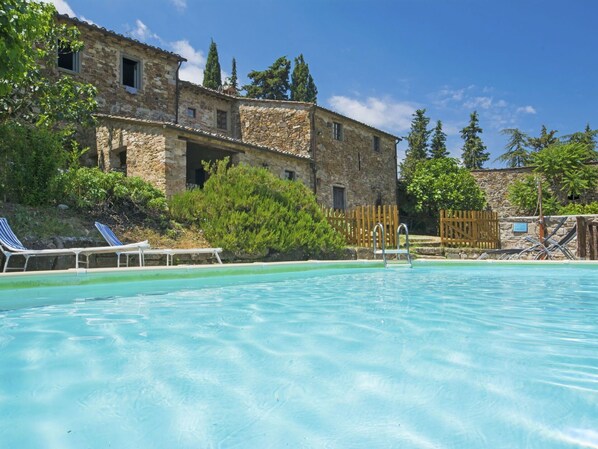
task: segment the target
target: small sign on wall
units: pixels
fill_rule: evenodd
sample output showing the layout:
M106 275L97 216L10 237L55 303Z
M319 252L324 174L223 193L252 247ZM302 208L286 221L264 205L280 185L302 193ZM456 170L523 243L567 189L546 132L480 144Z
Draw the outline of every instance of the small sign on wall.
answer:
M525 222L517 222L513 223L513 232L516 233L527 233L528 231L528 224Z

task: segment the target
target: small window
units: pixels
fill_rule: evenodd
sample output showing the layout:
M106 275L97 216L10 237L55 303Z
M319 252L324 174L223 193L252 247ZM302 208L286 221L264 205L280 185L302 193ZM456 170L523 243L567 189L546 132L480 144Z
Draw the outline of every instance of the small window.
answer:
M223 130L227 130L228 128L228 115L227 111L217 110L216 121L217 128Z
M127 160L127 153L126 148L119 153L118 154L120 168L125 170L126 172Z
M343 136L343 132L342 125L341 123L333 122L333 138L336 140L342 140Z
M79 52L73 52L68 48L63 46L59 46L58 51L57 64L59 68L65 70L78 73L79 71Z
M341 187L333 186L333 208L336 210L345 210L346 206L345 199L345 188Z
M191 118L196 118L196 109L194 108L187 108L187 116Z
M127 87L135 89L139 89L141 86L141 71L140 62L126 57L122 57L121 71L122 73L122 84Z
M373 136L373 150L376 152L380 152L380 140L379 136Z
M289 170L285 170L284 173L284 179L288 180L293 181L296 179L296 175L295 171Z

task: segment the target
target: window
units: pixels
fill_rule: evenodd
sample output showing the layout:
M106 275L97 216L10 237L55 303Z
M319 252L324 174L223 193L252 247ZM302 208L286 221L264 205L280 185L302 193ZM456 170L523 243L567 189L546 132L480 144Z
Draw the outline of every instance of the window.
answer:
M284 179L288 180L293 181L296 179L296 175L295 171L289 170L284 170Z
M194 108L189 108L191 107L187 108L187 116L191 118L196 118L196 109Z
M125 149L118 153L119 163L120 167L119 168L124 170L126 173L127 161L127 154L126 147Z
M78 73L80 69L79 68L79 52L74 52L67 48L59 45L58 52L57 60L57 64L59 68L65 70Z
M345 210L345 188L341 187L333 186L333 209L338 210Z
M379 136L373 136L373 150L376 152L380 152L380 140Z
M217 110L216 113L216 122L217 128L223 130L227 130L228 128L228 115L227 111Z
M141 64L140 62L123 56L121 63L121 81L124 86L131 88L135 90L141 88Z
M336 140L342 140L343 134L342 124L341 123L333 122L333 138Z

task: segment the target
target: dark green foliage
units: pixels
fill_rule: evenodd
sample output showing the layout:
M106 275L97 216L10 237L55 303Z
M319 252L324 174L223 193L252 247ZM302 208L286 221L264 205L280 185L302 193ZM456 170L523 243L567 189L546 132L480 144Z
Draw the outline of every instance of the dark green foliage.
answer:
M232 62L231 76L227 81L227 85L231 87L236 91L238 91L238 80L236 63L236 59L234 58L233 57Z
M291 91L290 99L294 101L308 102L317 103L317 90L313 78L310 74L308 64L304 62L304 58L301 53L294 61L294 67L291 78L290 93Z
M220 246L239 257L260 258L272 253L301 252L304 257L317 257L324 253L337 250L344 245L342 237L331 228L318 205L312 192L300 182L282 180L276 177L266 169L241 165L228 167L228 160L222 160L210 169L210 176L202 190L183 194L191 198L176 201L195 207L195 200L199 205L197 212L192 210L184 213L190 217L197 217L206 237L213 245Z
M591 150L596 150L596 137L598 134L598 129L593 131L588 123L583 131L575 133L569 136L566 136L566 140L571 143L578 143L586 146Z
M47 130L15 123L0 124L0 198L4 198L10 201L33 206L47 204L53 197L51 187L54 177L58 175L59 169L63 167L67 157L62 147L63 143L60 134L51 132Z
M463 165L468 169L478 169L482 168L484 163L489 159L489 153L485 151L486 147L479 136L483 131L479 125L478 115L475 110L470 116L470 121L468 125L461 130L461 136L465 142L462 151L462 155Z
M401 178L408 184L419 162L428 158L428 140L431 130L426 129L431 119L425 116L426 109L418 109L413 115L410 132L407 137L408 147L406 151L405 157L400 167L401 171Z
M63 77L58 81L47 76L57 65L56 55L59 47L76 51L82 49L82 43L78 39L79 34L77 28L57 24L54 18L56 11L53 5L22 0L4 0L0 9L0 123L10 120L52 127L56 126L72 128L76 125L86 125L93 124L92 113L96 107L95 88L88 84L80 83L69 77Z
M434 128L430 146L430 156L435 159L446 157L448 157L449 153L446 147L446 135L442 129L442 121L438 120L435 128Z
M485 205L485 196L468 169L459 167L457 160L450 158L440 158L423 161L418 164L411 181L407 187L407 192L414 200L415 211L427 213L436 217L440 209L469 210L482 210Z
M541 132L540 136L536 138L528 138L528 145L532 150L533 152L537 152L557 143L558 143L559 139L555 136L558 131L552 130L548 132L546 126L542 125Z
M243 89L246 90L248 97L261 99L284 100L288 100L288 93L290 86L289 84L290 62L284 55L275 61L269 68L263 71L252 71L247 75L251 80L251 84L243 86Z
M507 151L496 159L498 161L505 162L508 167L512 168L525 166L530 161L530 155L527 149L529 138L525 133L516 128L510 129L502 129L501 134L510 136L507 144L505 147Z
M60 201L96 216L104 215L111 215L115 221L126 222L133 220L141 220L164 226L168 223L167 216L168 208L164 194L147 182L137 177L126 177L123 173L117 172L106 173L96 168L78 168L67 172L57 178L55 190Z
M219 61L217 47L216 43L212 39L210 46L206 63L204 71L203 86L212 89L217 90L222 86L221 73L221 69Z

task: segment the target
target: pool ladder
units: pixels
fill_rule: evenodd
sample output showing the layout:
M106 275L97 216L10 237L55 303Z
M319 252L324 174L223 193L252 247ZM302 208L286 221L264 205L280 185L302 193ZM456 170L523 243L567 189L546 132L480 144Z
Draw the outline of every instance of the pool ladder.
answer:
M409 249L409 235L407 225L402 223L398 226L396 231L397 241L397 249L386 249L385 228L382 223L377 223L373 231L373 239L374 257L375 257L381 254L386 268L389 262L387 255L396 255L396 262L400 261L400 256L405 255L407 263L412 267L412 262ZM377 249L378 235L379 231L381 234L381 249ZM405 244L403 249L401 249L401 236L404 232Z

